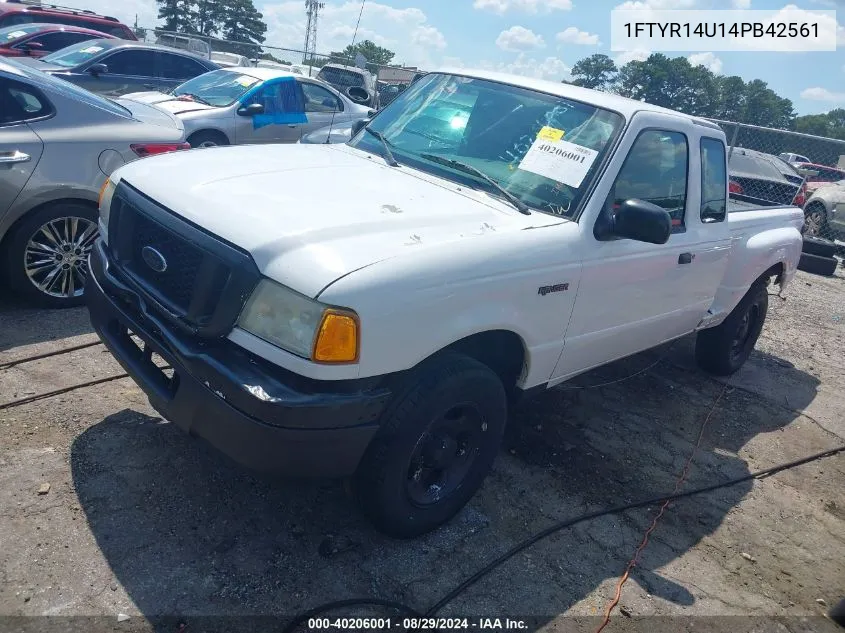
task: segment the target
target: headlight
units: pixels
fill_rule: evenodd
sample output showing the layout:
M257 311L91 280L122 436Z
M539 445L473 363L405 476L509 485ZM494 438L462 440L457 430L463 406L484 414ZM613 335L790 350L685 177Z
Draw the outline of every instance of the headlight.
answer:
M108 177L100 190L98 203L100 215L103 224L106 228L108 225L111 202L117 185Z
M305 358L324 363L350 363L358 360L359 338L359 328L357 316L351 311L333 309L272 281L264 279L258 285L247 303L239 320L239 327L278 347Z

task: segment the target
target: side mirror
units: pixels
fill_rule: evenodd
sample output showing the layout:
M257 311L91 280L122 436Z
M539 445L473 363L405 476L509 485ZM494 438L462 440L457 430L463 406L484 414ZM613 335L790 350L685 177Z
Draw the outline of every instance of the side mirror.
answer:
M368 118L356 121L352 124L352 137L356 136L359 132L371 122L371 119Z
M23 47L24 51L29 55L30 55L34 52L40 51L44 48L42 43L38 42L28 42Z
M99 76L99 75L108 73L108 65L101 63L97 63L91 65L88 69L89 73L94 76Z
M637 199L630 199L623 202L619 207L612 221L611 234L615 236L653 244L666 244L671 234L672 227L670 215L666 210L652 203Z
M249 105L240 107L237 112L238 115L248 117L264 114L265 110L264 106L258 103L254 103Z

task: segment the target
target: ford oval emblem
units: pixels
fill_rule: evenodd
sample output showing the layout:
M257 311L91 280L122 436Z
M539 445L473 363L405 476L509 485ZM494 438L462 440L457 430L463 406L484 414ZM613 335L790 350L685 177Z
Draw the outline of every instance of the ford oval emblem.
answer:
M141 251L142 257L147 266L154 271L158 273L166 272L168 265L166 258L157 250L150 246L144 246Z

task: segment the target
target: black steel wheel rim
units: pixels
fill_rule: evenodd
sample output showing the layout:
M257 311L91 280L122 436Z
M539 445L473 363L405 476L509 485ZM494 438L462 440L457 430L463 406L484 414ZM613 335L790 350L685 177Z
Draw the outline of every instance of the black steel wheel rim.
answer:
M406 493L411 503L419 507L431 506L441 502L454 495L471 471L480 451L487 428L487 423L478 407L471 403L463 403L452 407L436 418L418 440L409 462L405 484Z
M759 312L759 308L755 303L746 312L738 328L731 347L731 354L734 359L741 357L746 352L753 330L754 325L758 318Z

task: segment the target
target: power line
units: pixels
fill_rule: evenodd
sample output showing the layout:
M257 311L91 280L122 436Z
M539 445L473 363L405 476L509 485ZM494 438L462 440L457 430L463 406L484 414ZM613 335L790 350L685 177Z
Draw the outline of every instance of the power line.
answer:
M366 0L362 0L361 8L354 32L351 46L354 47L357 38L357 34L359 27L364 8Z

